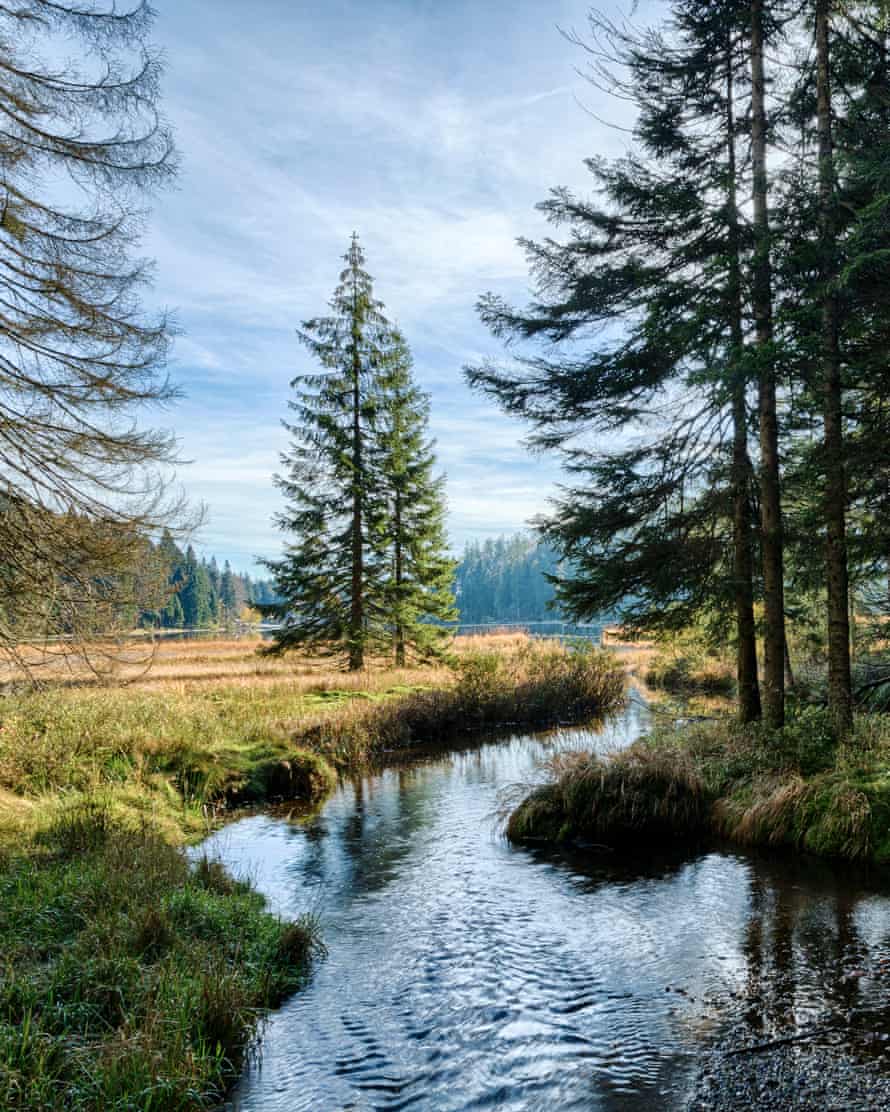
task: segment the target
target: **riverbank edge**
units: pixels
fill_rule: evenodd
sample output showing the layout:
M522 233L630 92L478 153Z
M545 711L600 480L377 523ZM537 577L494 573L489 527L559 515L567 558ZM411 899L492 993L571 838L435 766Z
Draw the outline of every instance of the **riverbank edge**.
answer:
M890 715L862 715L849 739L838 745L825 713L811 707L797 716L780 734L769 734L761 727L743 727L729 720L695 723L656 731L620 752L608 755L574 754L556 757L546 782L532 789L510 813L506 826L507 838L516 844L579 843L606 845L614 849L666 841L700 845L709 840L745 847L807 853L829 859L860 862L883 868L890 864Z
M685 1096L684 1112L736 1112L741 1108L751 1108L763 1112L785 1112L789 1109L836 1110L846 1112L880 1112L890 1106L890 1077L880 1058L849 1050L844 1038L846 1024L842 1022L811 1031L803 1029L778 1033L772 1038L752 1039L751 1029L742 1020L735 1020L720 1036L719 1040L700 1057Z
M581 722L617 709L624 699L624 671L608 653L534 648L517 655L476 653L460 661L454 685L351 707L295 733L291 740L240 752L235 769L212 768L212 754L193 754L165 779L160 789L181 802L183 821L171 829L169 797L160 831L146 814L134 825L132 808L118 808L120 784L92 793L65 793L24 845L0 858L0 940L8 969L0 981L0 1105L25 1112L49 1106L68 1094L66 1077L83 1077L82 1099L66 1104L74 1109L129 1107L136 1092L143 1112L200 1108L222 1097L256 1042L264 1015L300 986L321 948L314 922L288 922L271 915L251 886L232 880L219 865L204 860L192 871L180 846L194 838L196 804L211 826L237 817L242 807L291 798L318 805L343 775L386 765L388 753L400 761L419 742L441 745L506 724L527 728ZM61 906L60 929L41 939L23 927L28 918ZM160 1007L152 1012L141 989L160 982L183 991L153 994ZM109 1017L94 1000L108 984L119 1000ZM130 1047L124 1059L109 1050L109 1038L96 1038L93 1020L112 1038ZM145 1037L144 1024L167 1035L162 1048ZM185 905L195 912L170 922L171 911ZM67 995L81 1010L55 1008ZM107 959L97 965L87 958L97 949ZM103 923L101 946L93 936L95 924ZM70 955L80 950L85 959L71 966ZM125 986L142 986L130 1000ZM196 1012L184 998L203 1002Z

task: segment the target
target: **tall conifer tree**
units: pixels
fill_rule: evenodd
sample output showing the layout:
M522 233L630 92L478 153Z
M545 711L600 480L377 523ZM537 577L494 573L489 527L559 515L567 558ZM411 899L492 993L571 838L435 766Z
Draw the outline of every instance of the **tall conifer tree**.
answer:
M793 168L785 184L782 214L784 234L780 291L789 332L794 335L795 375L801 385L794 415L795 512L798 519L795 558L810 582L817 582L827 595L828 703L838 733L847 733L852 724L851 644L852 640L850 570L860 579L874 578L887 551L886 498L890 477L886 401L890 384L887 366L890 221L890 177L886 168L890 142L890 86L888 76L886 7L879 4L840 5L823 0L812 0L806 14L810 43L801 60L795 94ZM811 541L814 533L825 538L821 560Z
M228 560L226 560L222 574L220 578L219 601L226 619L230 620L237 616L238 602L236 582Z
M596 51L593 80L637 104L636 152L617 162L589 161L603 201L585 202L559 190L543 207L554 224L571 228L567 241L525 245L543 297L522 314L491 298L482 300L482 317L505 339L587 340L614 323L589 353L522 358L519 372L486 366L469 370L470 381L531 422L538 445L562 449L571 484L546 525L546 535L569 558L573 571L560 583L560 601L571 615L587 619L623 603L626 616L648 627L685 622L704 606L735 610L742 718L749 721L760 715L753 608L752 472L747 450L749 415L747 388L751 371L746 349L747 309L742 271L749 249L736 198L751 179L737 152L737 101L746 90L746 56L742 48L747 6L730 0L689 0L676 6L672 35L638 34L593 17L597 44L609 43L618 79ZM624 443L606 450L590 446L600 435L621 432Z
M208 571L198 559L193 549L190 545L187 550L183 572L183 586L178 598L182 609L185 625L194 628L207 628L215 619L213 600L213 590Z
M751 82L751 146L753 165L753 211L754 257L752 269L752 294L758 367L758 408L759 412L761 537L764 601L764 707L767 723L774 728L784 724L785 702L785 653L784 551L777 397L777 372L773 312L772 233L770 222L770 182L767 163L768 137L767 96L765 57L769 33L769 17L764 0L751 0L749 49Z
M457 618L453 592L455 562L448 557L445 530L444 476L435 476L436 460L428 433L429 399L413 382L411 355L402 335L395 331L388 344L386 368L380 382L380 399L374 459L377 481L379 543L386 560L383 587L383 605L392 633L396 666L404 666L409 650L423 657L439 654L450 635L442 626L428 620L449 621Z
M331 315L306 321L298 337L321 366L318 372L298 375L293 381L294 396L288 405L296 418L284 424L293 437L290 450L282 456L283 472L275 479L288 504L277 520L279 527L292 538L282 559L268 562L280 597L283 625L270 651L279 653L296 647L345 656L350 670L363 668L367 649L386 640L385 616L381 602L381 560L378 541L373 532L374 494L372 447L380 377L391 329L376 298L357 237L353 235L340 280L330 303Z

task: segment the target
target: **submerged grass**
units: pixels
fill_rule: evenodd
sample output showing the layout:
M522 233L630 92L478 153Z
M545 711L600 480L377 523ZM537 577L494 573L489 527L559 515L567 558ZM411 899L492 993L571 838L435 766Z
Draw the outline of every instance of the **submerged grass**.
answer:
M549 780L531 792L509 815L507 834L514 842L592 840L616 846L668 839L686 840L718 836L745 845L783 847L830 857L890 864L890 715L874 715L859 717L853 735L840 745L835 738L826 713L816 707L800 711L779 734L730 722L697 723L658 732L621 752L604 757L587 753L559 759L551 767Z
M265 911L263 899L246 884L234 881L218 864L204 860L191 869L184 855L149 828L124 829L100 803L82 803L64 810L36 836L29 850L0 861L0 937L4 949L0 982L0 1108L25 1112L50 1109L167 1112L205 1108L223 1095L253 1043L264 1012L300 986L320 945L313 921L284 922Z

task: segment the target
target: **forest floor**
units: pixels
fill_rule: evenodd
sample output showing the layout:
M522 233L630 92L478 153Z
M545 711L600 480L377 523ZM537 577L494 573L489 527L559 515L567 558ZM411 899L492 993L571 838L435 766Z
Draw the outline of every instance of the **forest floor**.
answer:
M543 726L582 721L616 708L624 698L625 674L612 655L507 635L459 639L450 662L395 670L380 660L357 675L316 660L262 656L258 640L168 642L153 650L148 671L145 647L94 647L78 657L33 652L25 662L43 680L39 689L27 688L10 668L0 701L0 1108L26 1112L56 1108L177 1112L208 1107L223 1094L255 1043L264 1012L299 986L321 946L313 921L285 922L268 913L261 896L208 860L191 867L181 845L200 838L241 805L288 798L317 803L345 775L384 762L393 750L505 725Z

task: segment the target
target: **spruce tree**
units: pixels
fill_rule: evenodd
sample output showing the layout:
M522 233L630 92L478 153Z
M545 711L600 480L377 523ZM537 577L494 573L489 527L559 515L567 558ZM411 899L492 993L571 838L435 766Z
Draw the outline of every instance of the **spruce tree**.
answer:
M852 723L852 637L850 577L862 583L875 578L888 550L885 509L890 476L885 399L889 389L886 355L890 322L887 317L888 183L886 164L890 131L886 35L877 5L860 5L854 10L813 0L796 42L806 45L799 58L785 146L787 154L777 214L779 247L776 271L777 321L795 384L794 404L788 418L786 515L791 531L787 544L794 571L789 588L825 597L828 670L828 705L839 734L848 732Z
M159 615L159 622L162 628L181 628L185 623L182 605L178 595L183 583L183 568L185 556L176 543L169 529L164 529L158 545L158 552L166 571L168 596L165 604Z
M435 477L436 460L428 433L429 399L413 382L411 355L403 337L396 331L388 340L384 372L380 378L380 403L377 418L373 461L376 474L376 514L380 549L385 558L382 600L387 622L391 629L396 667L404 666L409 650L423 658L440 654L450 634L438 623L456 619L453 590L455 563L446 552L444 476Z
M890 366L886 357L890 346L890 48L890 9L886 2L868 5L857 11L857 32L848 46L846 36L835 51L845 63L837 85L852 89L840 131L838 156L841 193L837 210L846 217L843 264L838 283L841 300L847 392L843 403L847 417L845 451L848 503L856 528L848 543L848 558L859 579L882 584L871 592L881 612L890 608L886 587L890 565L890 388ZM857 77L851 82L848 66L856 67Z
M233 574L228 560L226 559L220 581L219 599L225 619L230 621L237 616L238 606L238 600L235 576Z
M748 721L759 714L753 603L752 473L747 451L749 429L746 283L742 275L749 248L736 197L748 189L751 168L738 157L737 120L745 115L746 57L743 47L747 6L728 0L677 3L671 33L638 35L593 16L596 41L608 43L618 78L597 58L594 80L639 106L635 151L614 163L589 160L600 197L587 202L558 189L542 207L554 225L570 229L566 239L525 244L541 298L520 313L493 297L482 299L480 312L495 334L508 340L553 341L552 350L521 357L507 370L490 365L468 369L469 381L530 422L536 445L561 451L570 480L545 525L545 536L568 557L569 570L559 585L560 604L570 616L585 619L621 606L626 619L649 628L684 624L703 608L735 609L742 717ZM594 445L602 438L616 445L605 449Z
M190 628L205 628L213 623L215 617L213 607L213 592L208 571L202 562L198 560L193 547L189 546L187 550L183 570L183 586L179 595L179 600L183 613L185 625Z
M294 396L288 405L296 418L284 423L292 438L291 448L282 457L283 470L275 480L288 505L276 520L280 529L292 538L280 560L267 561L281 604L278 611L284 622L269 651L276 653L300 647L317 652L345 656L350 670L363 668L367 649L387 640L381 585L382 563L378 538L373 534L374 488L372 449L380 376L391 329L374 294L357 236L353 235L340 280L330 303L331 315L308 320L298 337L321 366L318 372L298 375L292 382Z
M769 38L768 14L764 0L752 0L750 7L751 143L753 166L753 212L754 256L752 270L752 295L755 326L755 345L758 361L758 405L759 413L761 537L764 596L764 708L767 724L780 728L784 722L785 700L785 668L784 553L777 397L777 371L774 337L772 255L772 231L770 221L770 182L767 163L768 131L765 55Z
M186 625L185 618L179 593L177 592L172 595L169 599L161 614L161 627L167 629L181 629Z

